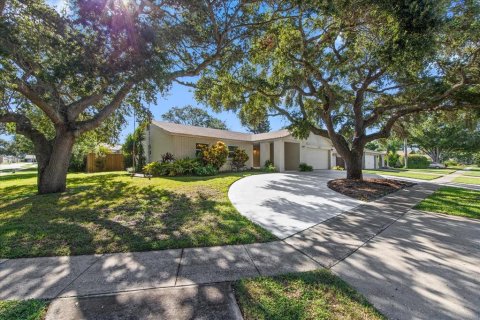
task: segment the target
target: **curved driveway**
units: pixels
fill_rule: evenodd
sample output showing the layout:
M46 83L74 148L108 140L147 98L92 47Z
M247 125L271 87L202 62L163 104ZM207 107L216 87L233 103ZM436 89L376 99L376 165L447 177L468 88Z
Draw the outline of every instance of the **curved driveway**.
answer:
M327 187L327 182L332 179L344 177L346 173L326 170L306 173L297 172L265 174L250 176L239 180L230 187L228 195L232 203L240 213L271 232L279 238L283 239L304 230L361 204L361 202L336 192Z

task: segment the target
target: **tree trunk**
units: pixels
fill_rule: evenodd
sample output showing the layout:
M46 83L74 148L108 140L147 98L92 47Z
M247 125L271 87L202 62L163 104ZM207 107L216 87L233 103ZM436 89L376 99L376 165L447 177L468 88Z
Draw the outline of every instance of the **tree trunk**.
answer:
M363 151L353 150L347 153L347 155L343 156L345 160L347 172L347 179L363 180L363 175L362 171L363 167Z
M44 153L42 157L36 157L41 159L38 163L38 194L44 194L62 192L66 191L66 180L67 172L75 139L73 134L64 130L57 130L56 137L51 147L51 151L48 155Z

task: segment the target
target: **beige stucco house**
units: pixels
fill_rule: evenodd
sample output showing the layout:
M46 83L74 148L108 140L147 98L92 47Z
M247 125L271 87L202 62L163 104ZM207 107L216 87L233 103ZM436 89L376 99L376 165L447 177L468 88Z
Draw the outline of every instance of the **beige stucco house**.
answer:
M337 165L344 166L344 162L337 154L329 139L312 134L305 140L296 139L286 130L282 130L259 134L244 133L200 127L177 124L166 122L152 121L145 131L144 147L147 162L160 161L162 155L168 152L173 154L176 158L195 157L202 145L209 145L222 140L232 152L237 148L244 149L250 158L245 166L255 168L262 167L267 160L271 160L279 171L298 170L299 163L306 163L316 169L329 169ZM364 169L374 169L384 165L384 152L377 152L367 150L364 155ZM221 170L229 170L231 165L227 162Z

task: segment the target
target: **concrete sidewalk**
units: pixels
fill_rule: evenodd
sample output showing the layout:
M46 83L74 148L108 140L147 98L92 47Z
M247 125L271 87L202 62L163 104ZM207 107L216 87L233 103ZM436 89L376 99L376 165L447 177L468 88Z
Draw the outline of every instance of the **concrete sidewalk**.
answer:
M390 319L465 319L476 320L480 319L480 221L472 219L411 210L378 236L360 248L353 254L333 267L332 271L357 289L379 310Z
M378 201L362 205L297 234L282 241L255 244L169 250L81 256L13 259L4 261L0 264L0 299L15 299L71 297L110 294L129 291L235 281L242 278L312 270L322 267L331 267L356 250L366 242L389 226L418 202L434 190L431 185L418 185L390 195Z

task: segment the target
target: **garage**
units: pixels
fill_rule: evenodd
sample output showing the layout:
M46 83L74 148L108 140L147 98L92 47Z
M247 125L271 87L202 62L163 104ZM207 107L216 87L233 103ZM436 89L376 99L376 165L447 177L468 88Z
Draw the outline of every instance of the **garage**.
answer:
M313 166L314 169L329 169L329 154L328 150L319 149L317 148L309 148L307 147L302 149L302 162L304 162L308 164L309 165Z
M375 169L375 156L373 155L367 155L369 154L365 155L365 159L364 168L367 169Z
M284 150L285 160L285 170L289 171L294 170L298 170L300 162L300 145L299 143L295 143L285 142Z

